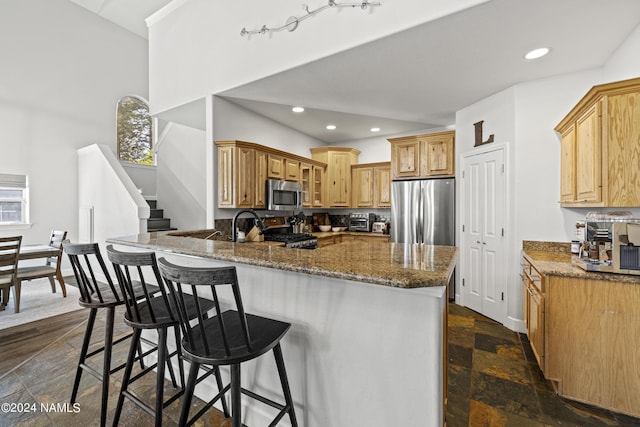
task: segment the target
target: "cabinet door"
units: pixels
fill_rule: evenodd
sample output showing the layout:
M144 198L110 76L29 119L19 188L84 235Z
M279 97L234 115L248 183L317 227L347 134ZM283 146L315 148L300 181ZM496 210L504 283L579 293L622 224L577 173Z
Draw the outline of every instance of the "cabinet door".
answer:
M312 194L312 203L313 207L324 207L324 199L325 201L324 192L324 177L325 173L324 168L317 166L313 166L312 170L313 176L312 183L313 187Z
M351 202L350 198L351 188L351 155L348 153L338 152L330 153L329 160L329 175L328 190L329 206L334 207L349 207Z
M254 208L266 208L266 182L268 174L267 173L267 153L260 151L255 151L255 171L254 194Z
M374 207L391 207L391 167L380 167L375 169L374 190Z
M597 103L585 112L585 114L578 119L576 125L576 200L580 202L599 202L602 200L601 195L601 130L600 103Z
M254 178L254 150L249 148L239 147L237 149L237 160L235 164L237 170L236 177L236 187L235 191L236 195L235 207L240 208L249 208L253 207L254 199L254 187L255 183Z
M392 164L393 176L394 179L401 178L405 178L420 177L420 140L393 142Z
M371 166L367 168L356 168L352 169L352 177L353 183L352 187L353 193L353 207L374 207L374 196L373 192L374 182L374 170Z
M422 169L422 176L445 175L454 175L454 139L453 135L442 135L440 136L428 137L420 142L424 144L423 153L423 157L426 163Z
M290 181L299 182L300 178L300 164L297 160L285 159L285 180Z
M575 157L576 144L575 143L575 127L573 125L561 135L561 147L560 170L561 175L560 182L560 202L571 202L576 200L576 180Z
M235 158L234 153L235 147L219 147L217 151L218 157L218 207L234 207L234 162Z
M278 155L268 154L267 159L267 168L268 178L277 179L283 180L285 176L285 168L284 159Z
M306 163L300 163L300 182L302 185L302 203L303 207L313 207L312 196L312 190L313 186L312 181L313 177L312 170L313 169L311 165Z
M544 362L545 352L544 343L544 324L545 320L544 303L544 296L536 290L537 289L533 286L528 287L529 311L528 335L531 347L541 369L544 374Z

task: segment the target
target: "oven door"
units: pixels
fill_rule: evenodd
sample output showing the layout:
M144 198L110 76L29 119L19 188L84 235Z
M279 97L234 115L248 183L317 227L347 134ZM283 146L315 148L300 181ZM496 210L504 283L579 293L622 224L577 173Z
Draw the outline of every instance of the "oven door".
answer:
M368 231L368 220L363 218L350 218L349 221L349 231Z

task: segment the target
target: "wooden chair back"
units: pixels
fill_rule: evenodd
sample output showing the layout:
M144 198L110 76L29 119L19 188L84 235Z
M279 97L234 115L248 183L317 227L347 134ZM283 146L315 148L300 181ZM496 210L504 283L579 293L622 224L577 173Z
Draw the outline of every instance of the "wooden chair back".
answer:
M10 285L14 283L17 272L19 253L22 236L16 236L14 237L8 237L0 238L0 284Z
M107 248L108 258L114 268L115 274L125 301L128 319L133 322L149 326L163 322L170 322L174 323L178 321L177 315L172 312L166 292L162 283L162 278L158 269L155 252L124 252L114 249L111 244ZM163 299L164 304L159 304L159 298ZM160 285L160 296L156 294Z
M51 232L50 240L48 245L53 248L62 249L62 244L65 239L67 235L67 231L53 230ZM50 266L54 263L57 270L59 267L62 259L61 255L56 257L49 257L46 261L46 265Z
M200 355L224 358L229 358L238 352L244 354L251 351L251 339L237 279L236 268L232 266L216 268L197 268L180 266L170 263L164 258L159 258L158 265L173 304L177 308L183 335L188 343L188 347ZM196 315L190 323L187 308L190 299L208 294L213 298L215 314L208 319L202 309L198 305ZM222 312L217 288L227 286L231 287L235 304L235 310L229 310ZM206 331L205 319L208 325L217 327L216 339L211 340L211 334ZM224 355L220 354L223 350Z
M117 290L109 273L106 265L101 255L99 247L97 243L70 244L66 240L63 244L63 250L68 255L81 295L80 302L87 306L93 306L97 307L109 304L121 304L124 302ZM96 273L101 274L106 282L107 286L102 286ZM96 268L100 269L96 272Z

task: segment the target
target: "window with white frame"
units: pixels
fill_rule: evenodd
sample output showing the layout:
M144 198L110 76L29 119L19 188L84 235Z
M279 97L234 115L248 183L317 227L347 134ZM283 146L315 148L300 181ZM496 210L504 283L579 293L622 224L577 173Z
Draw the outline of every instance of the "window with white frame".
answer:
M134 96L125 96L119 100L117 108L117 124L118 156L119 160L139 164L154 165L154 160L152 141L152 119L149 113L149 107L147 102L141 98Z
M0 225L20 224L24 224L28 222L28 194L27 175L0 174Z

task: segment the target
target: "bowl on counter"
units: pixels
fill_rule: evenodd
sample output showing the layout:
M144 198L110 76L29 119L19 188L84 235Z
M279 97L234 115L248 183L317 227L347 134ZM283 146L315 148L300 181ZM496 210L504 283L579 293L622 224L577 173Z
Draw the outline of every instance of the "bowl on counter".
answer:
M330 229L334 232L346 231L347 229L347 227L333 227Z
M331 225L320 225L318 226L321 232L327 232L331 230L332 229Z

